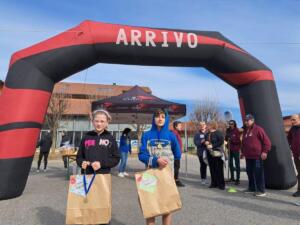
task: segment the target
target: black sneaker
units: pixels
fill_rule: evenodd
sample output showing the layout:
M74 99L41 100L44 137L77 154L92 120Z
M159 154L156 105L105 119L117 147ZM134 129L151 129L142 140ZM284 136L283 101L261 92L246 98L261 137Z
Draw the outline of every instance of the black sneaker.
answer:
M296 197L300 197L300 190L296 191L298 192L293 193L293 196Z
M240 183L239 179L238 181L237 179L235 182L235 185L239 185Z
M174 181L176 182L176 186L179 187L185 187L185 185L179 180Z

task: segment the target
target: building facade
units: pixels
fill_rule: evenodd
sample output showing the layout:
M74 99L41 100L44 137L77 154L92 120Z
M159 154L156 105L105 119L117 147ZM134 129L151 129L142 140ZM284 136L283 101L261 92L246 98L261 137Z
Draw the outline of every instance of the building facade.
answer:
M55 85L52 96L57 99L64 108L61 117L57 131L57 136L56 147L59 147L60 141L61 141L62 131L65 131L70 138L73 146L78 147L82 136L88 131L93 129L90 120L91 102L97 100L119 95L131 89L134 86L122 86L114 84L113 85L93 84L59 82ZM136 129L136 125L122 124L113 124L113 120L108 129L118 140L124 128L128 127L135 131ZM56 110L52 110L51 107L57 107L57 104L51 104L51 99L50 101L48 111L48 116ZM50 128L45 121L41 134L41 135ZM149 87L142 87L147 93L152 93Z

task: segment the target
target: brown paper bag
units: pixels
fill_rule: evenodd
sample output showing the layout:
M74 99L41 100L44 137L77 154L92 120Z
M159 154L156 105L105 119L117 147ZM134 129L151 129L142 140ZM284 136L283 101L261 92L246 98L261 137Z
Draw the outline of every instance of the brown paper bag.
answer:
M95 178L87 195L85 195L84 187L83 182L83 175L74 175L70 177L68 197L66 215L66 224L103 224L108 223L111 219L111 174L97 174ZM93 175L86 175L87 185L89 184L91 180Z
M140 204L143 214L144 218L148 218L155 217L161 215L167 214L174 211L179 210L182 206L179 193L171 170L168 166L163 169L149 169L141 173L135 173L136 182Z

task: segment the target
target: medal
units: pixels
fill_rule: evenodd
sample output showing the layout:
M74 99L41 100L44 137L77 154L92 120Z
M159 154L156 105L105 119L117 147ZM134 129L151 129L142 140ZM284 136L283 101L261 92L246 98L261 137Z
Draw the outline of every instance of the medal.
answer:
M159 143L157 146L158 149L162 149L162 145Z

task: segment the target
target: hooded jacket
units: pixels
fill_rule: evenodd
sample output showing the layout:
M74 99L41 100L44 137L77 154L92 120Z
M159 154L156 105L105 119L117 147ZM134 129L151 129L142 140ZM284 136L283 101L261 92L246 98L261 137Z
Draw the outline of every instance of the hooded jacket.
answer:
M248 127L243 131L242 148L242 153L245 157L247 159L260 159L262 152L267 153L270 151L271 147L271 142L269 138L263 129L259 126L255 124L253 124L253 126L248 128Z
M139 155L139 160L153 168L157 168L158 166L157 159L161 157L168 159L171 164L172 164L174 160L180 160L181 156L181 152L176 136L170 131L168 127L169 123L169 117L166 113L165 122L163 126L159 131L155 123L154 116L153 117L151 130L144 133L141 140L141 145Z
M288 141L292 151L294 158L298 158L300 155L300 125L296 125L298 126L292 126L288 134Z
M87 161L91 162L99 161L102 167L94 173L100 174L105 174L110 173L110 169L118 164L120 159L120 155L116 140L108 131L105 130L100 134L94 131L89 131L82 139L77 155L76 161L79 167L81 167L83 161ZM92 167L88 166L86 170L86 174L91 174L95 172Z

